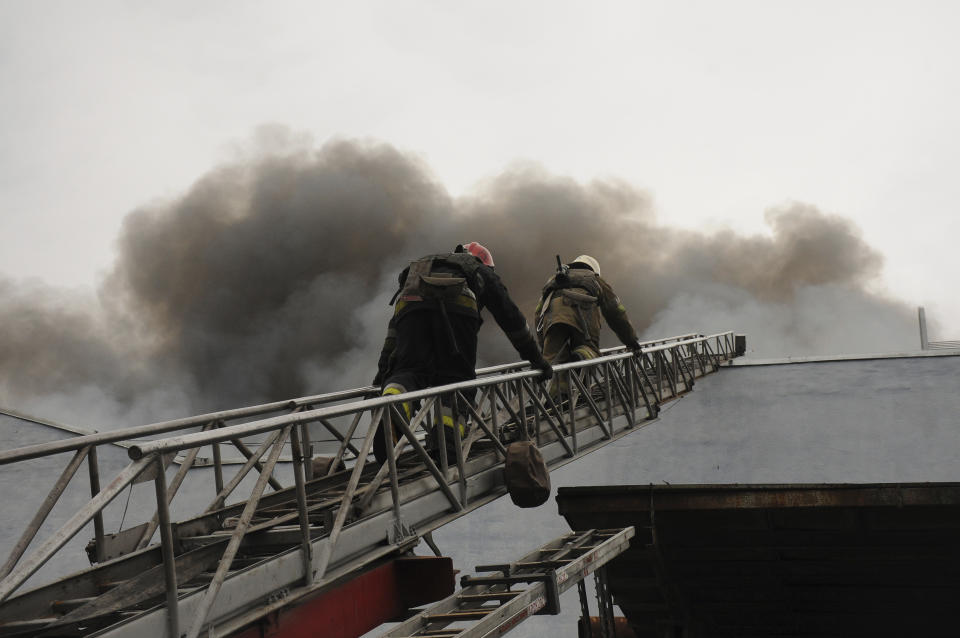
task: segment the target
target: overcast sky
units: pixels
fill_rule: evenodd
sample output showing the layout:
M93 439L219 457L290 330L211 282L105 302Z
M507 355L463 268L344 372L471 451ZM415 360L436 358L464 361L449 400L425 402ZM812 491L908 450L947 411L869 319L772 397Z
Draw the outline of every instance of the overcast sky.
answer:
M139 205L180 195L200 176L243 151L260 124L281 123L321 144L335 137L372 138L419 155L454 196L522 160L580 180L617 177L649 191L664 224L764 233L764 210L794 200L852 219L887 260L881 288L912 305L924 304L946 333L933 338L960 338L960 297L955 293L960 223L956 218L960 96L958 2L535 2L157 2L0 2L0 275L92 290L113 261L113 244L124 216Z

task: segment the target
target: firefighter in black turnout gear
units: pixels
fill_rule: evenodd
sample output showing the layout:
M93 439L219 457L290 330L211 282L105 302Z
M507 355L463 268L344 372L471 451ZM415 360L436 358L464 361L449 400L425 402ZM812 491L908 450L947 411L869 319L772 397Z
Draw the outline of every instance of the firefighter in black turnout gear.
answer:
M552 368L543 357L524 316L510 297L506 288L494 270L493 257L486 248L475 242L456 246L454 253L430 255L414 261L399 274L399 288L392 301L394 309L380 357L374 384L382 387L382 395L391 395L475 378L478 332L482 322L481 311L487 308L519 354L542 372L541 381L552 377ZM464 432L464 416L456 413L445 397L441 410L443 423L447 428L457 427L462 438ZM374 447L375 457L382 463L386 458L383 436L376 435ZM412 417L412 405L403 403L407 418ZM447 430L446 440L453 441L451 430Z

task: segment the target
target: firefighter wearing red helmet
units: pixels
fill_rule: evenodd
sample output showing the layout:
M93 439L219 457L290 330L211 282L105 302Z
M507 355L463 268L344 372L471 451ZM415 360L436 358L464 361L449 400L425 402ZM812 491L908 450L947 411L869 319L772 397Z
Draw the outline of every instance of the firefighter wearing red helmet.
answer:
M537 326L537 337L546 360L553 365L571 361L591 359L599 356L601 315L624 345L633 350L639 350L637 334L628 317L625 308L609 284L600 275L600 264L590 255L581 255L565 266L561 264L557 273L548 280L542 290L540 301L535 311ZM565 382L556 380L550 386L551 394L566 393Z
M475 378L478 334L481 323L481 311L486 307L521 356L542 372L541 379L550 379L553 371L543 356L523 314L512 300L495 270L491 252L476 241L456 246L455 252L425 256L412 262L399 275L399 287L391 303L394 309L380 357L374 385L381 386L383 395L396 394ZM455 414L451 405L442 408L444 424L450 428L457 427L463 432L463 415ZM378 435L375 440L375 455L381 462L386 458L383 437Z

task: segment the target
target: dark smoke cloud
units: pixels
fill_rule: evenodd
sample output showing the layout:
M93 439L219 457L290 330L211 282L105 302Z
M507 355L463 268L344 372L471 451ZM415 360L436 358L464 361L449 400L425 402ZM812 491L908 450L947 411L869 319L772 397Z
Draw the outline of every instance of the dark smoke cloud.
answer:
M250 164L225 167L203 177L180 201L135 211L126 219L119 242L120 256L108 286L110 293L145 321L160 340L159 353L188 373L200 396L241 403L306 391L302 377L305 363L339 356L370 338L359 330L352 316L378 288L383 268L397 264L403 256L431 243L430 236L451 218L452 201L421 165L387 146L340 142L325 146L320 152L262 156Z
M29 394L41 392L50 387L65 386L84 378L93 383L108 383L115 386L116 374L120 369L122 353L116 351L103 326L80 297L33 283L21 283L0 279L0 323L3 331L0 340L0 377L4 388L14 387L20 392ZM126 390L122 384L115 389L122 394Z
M744 237L728 231L707 236L658 224L648 194L615 179L582 184L529 165L515 167L455 201L419 160L384 144L337 140L317 150L280 144L209 172L178 200L143 207L131 213L122 225L115 268L100 290L97 307L50 290L0 280L0 402L23 408L59 397L64 405L77 393L113 406L93 413L101 420L149 419L331 390L366 383L371 378L389 314L388 299L396 285L396 273L412 258L476 239L493 250L497 268L518 304L530 314L558 253L567 261L582 253L593 255L623 300L638 330L664 336L689 331L711 332L729 329L746 332L756 354L785 355L909 349L913 344L912 314L903 306L867 292L883 263L848 221L803 204L788 204L766 213L771 235ZM498 362L517 358L489 320L482 338L482 362Z
M868 293L866 288L880 273L883 258L864 242L851 222L798 202L767 211L766 218L771 236L741 236L729 231L708 235L661 226L655 221L649 196L625 183L610 181L583 185L530 167L513 171L490 182L483 192L457 203L464 233L486 238L496 249L497 264L522 307L533 308L544 280L550 273L555 252L569 260L584 252L600 259L602 273L622 298L636 327L651 338L687 332L733 330L747 332L754 353L771 356L907 350L915 347L915 328L909 308ZM745 326L742 317L750 309L756 320ZM508 348L497 351L499 358L510 356ZM756 309L766 310L761 321ZM614 344L608 331L607 344Z

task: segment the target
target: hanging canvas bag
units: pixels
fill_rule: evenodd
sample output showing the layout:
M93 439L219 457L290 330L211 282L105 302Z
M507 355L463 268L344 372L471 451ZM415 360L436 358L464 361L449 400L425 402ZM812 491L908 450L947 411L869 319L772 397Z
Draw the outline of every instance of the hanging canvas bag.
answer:
M540 451L532 441L518 441L508 445L505 466L505 474L507 489L514 504L523 508L531 508L544 504L549 497L551 491L549 471Z

